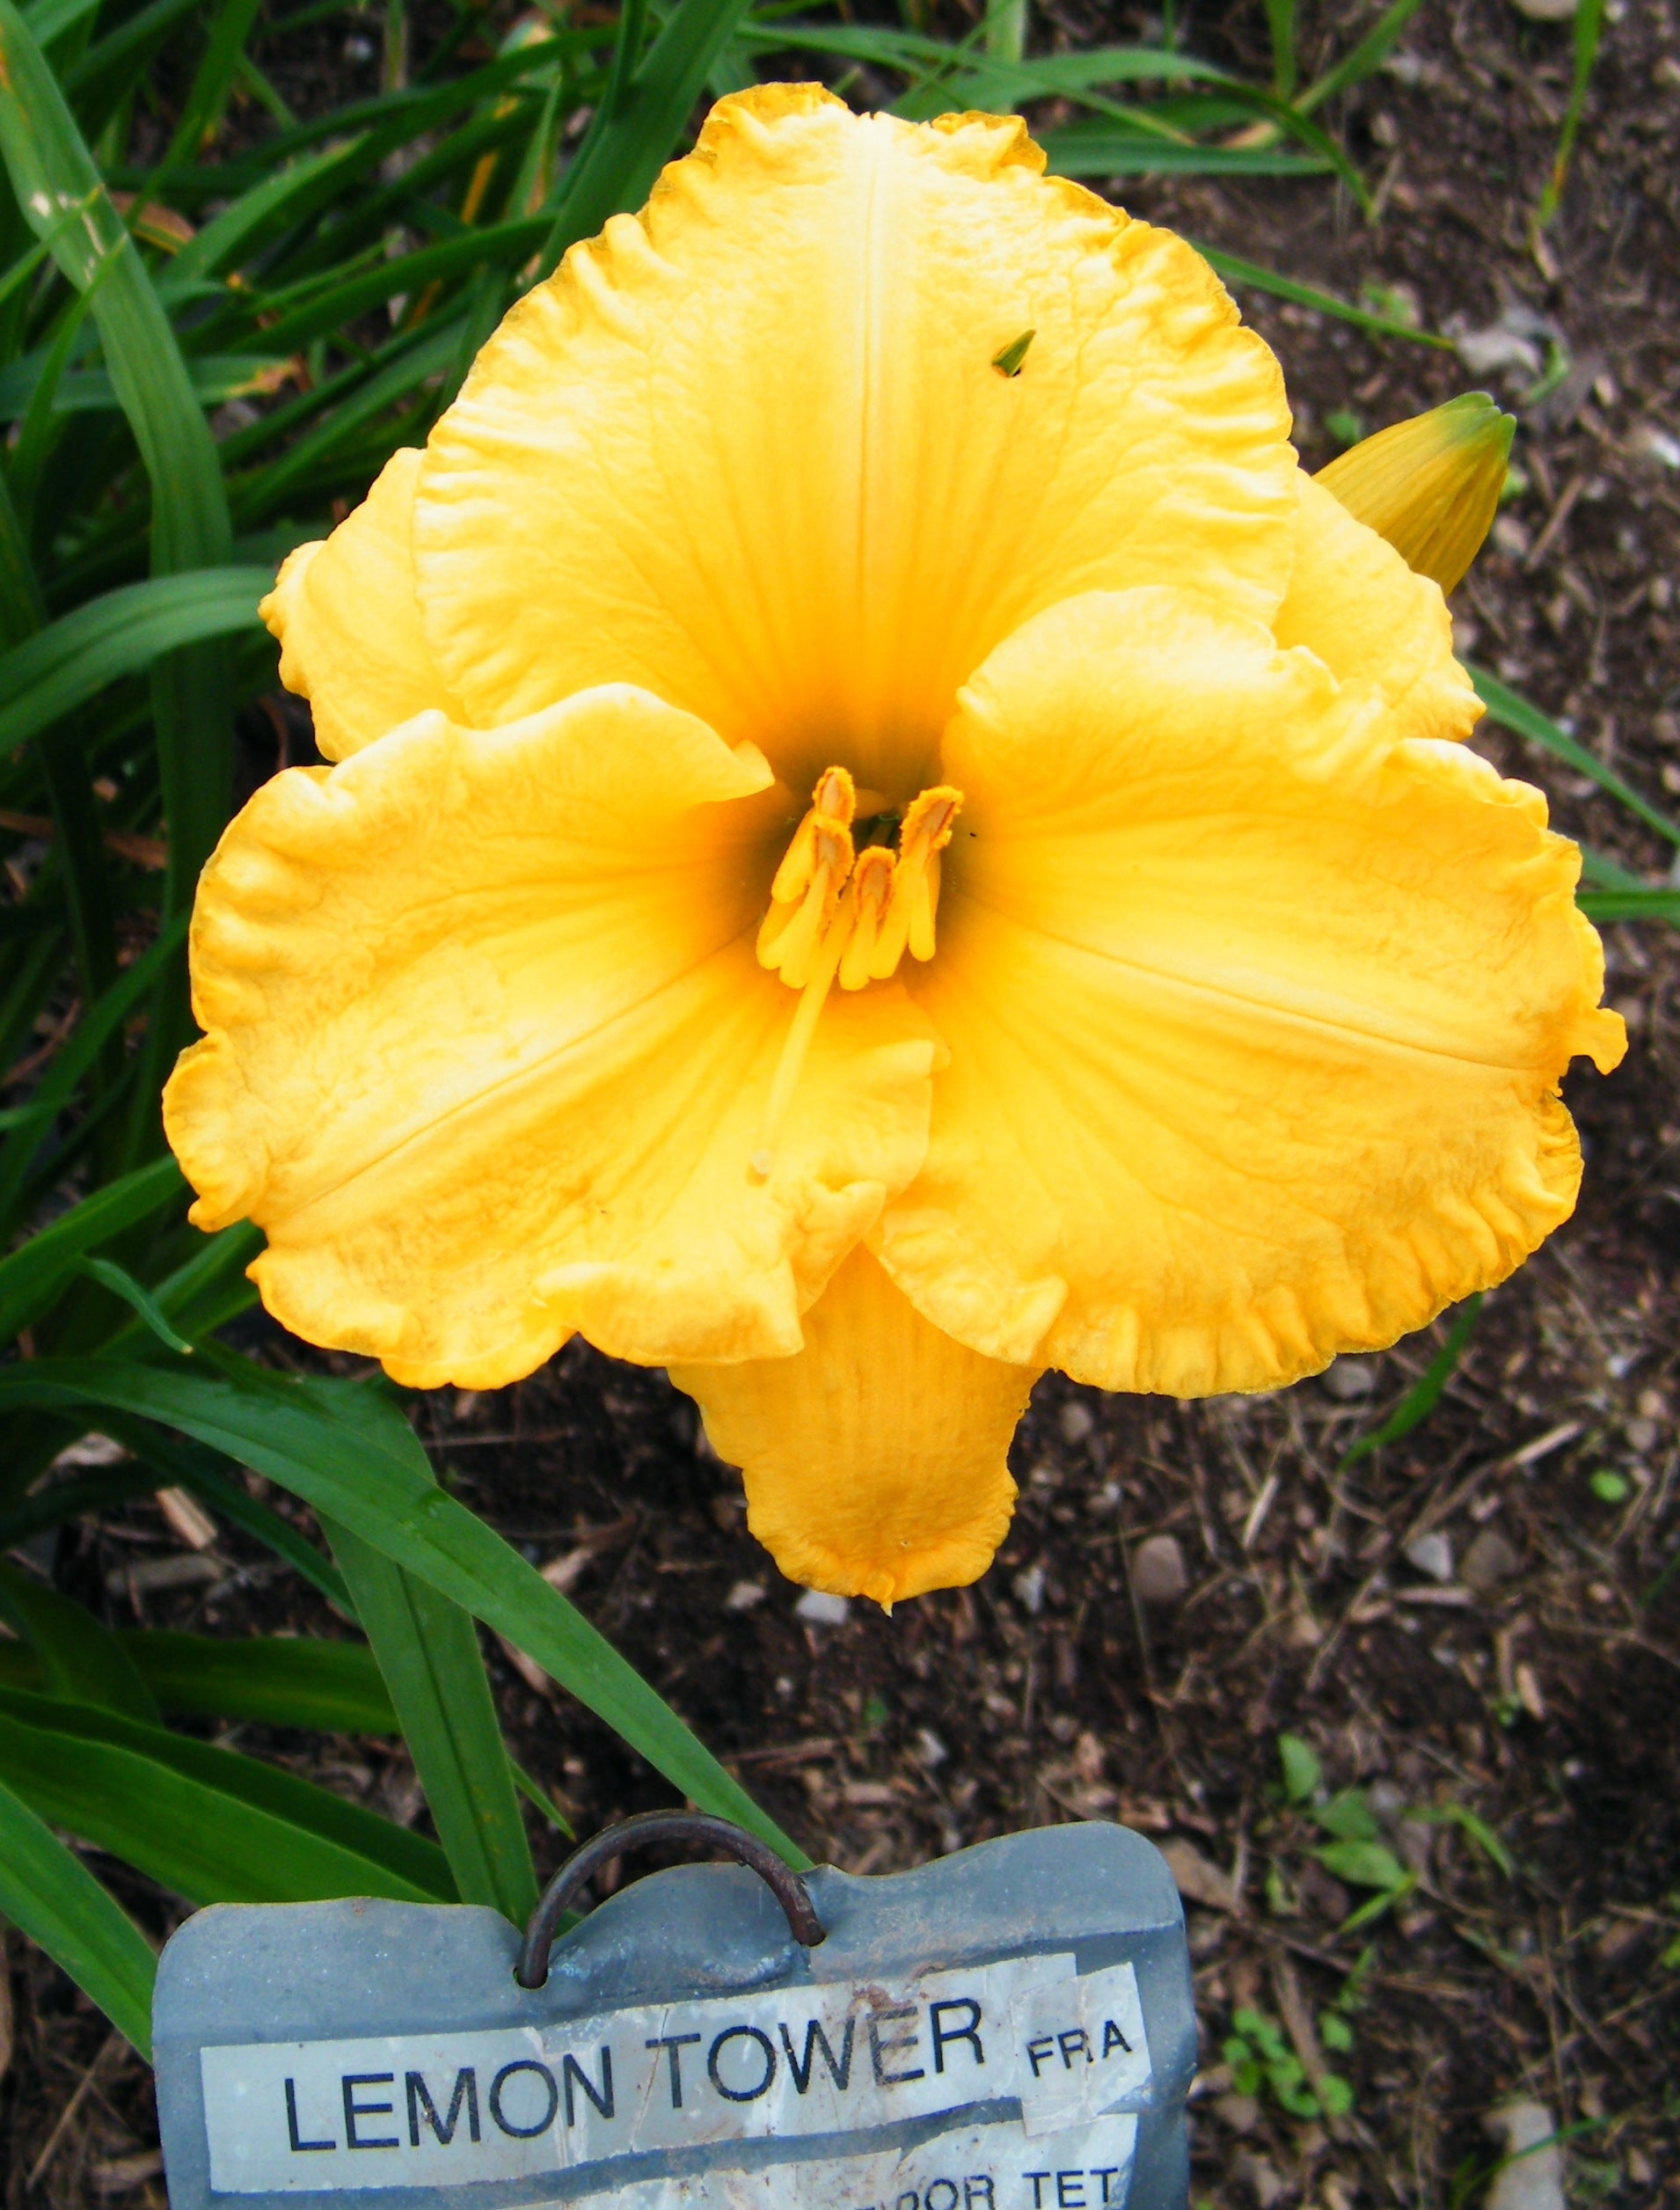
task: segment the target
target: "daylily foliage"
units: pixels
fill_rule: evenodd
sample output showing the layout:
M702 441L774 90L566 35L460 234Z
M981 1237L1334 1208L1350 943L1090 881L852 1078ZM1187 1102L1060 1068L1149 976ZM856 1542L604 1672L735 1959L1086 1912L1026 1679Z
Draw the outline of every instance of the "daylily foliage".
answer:
M166 1123L208 1229L249 1216L269 1240L252 1271L271 1311L307 1339L376 1356L404 1383L493 1387L526 1375L576 1331L612 1355L669 1366L747 1482L752 1526L795 1578L887 1602L982 1572L1009 1522L1008 1440L1037 1374L1180 1395L1273 1387L1403 1334L1516 1266L1574 1206L1581 1156L1558 1083L1572 1056L1620 1057L1596 937L1572 902L1579 860L1529 787L1504 780L1462 743L1479 712L1439 589L1297 466L1279 367L1190 248L1056 179L1014 119L857 117L816 86L768 86L724 100L639 217L617 217L513 311L422 452L400 452L343 527L289 560L267 611L332 766L278 775L232 823L202 879L192 948L200 1042L170 1083Z

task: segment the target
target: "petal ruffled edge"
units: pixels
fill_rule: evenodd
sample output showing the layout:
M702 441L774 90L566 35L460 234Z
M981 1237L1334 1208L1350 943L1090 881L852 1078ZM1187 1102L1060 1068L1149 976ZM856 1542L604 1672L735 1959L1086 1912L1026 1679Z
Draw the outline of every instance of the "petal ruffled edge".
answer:
M310 702L318 750L328 760L340 761L429 708L459 723L467 719L435 663L421 630L412 540L414 501L423 455L418 449L399 449L386 465L364 501L327 538L303 544L289 554L259 611L281 648L280 674L284 687Z

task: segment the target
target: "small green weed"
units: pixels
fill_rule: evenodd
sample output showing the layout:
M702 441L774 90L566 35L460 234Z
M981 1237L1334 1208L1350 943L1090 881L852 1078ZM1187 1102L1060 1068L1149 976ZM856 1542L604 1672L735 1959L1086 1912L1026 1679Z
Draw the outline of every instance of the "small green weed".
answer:
M1353 2106L1353 2091L1347 2080L1326 2071L1320 2078L1321 2095L1313 2091L1299 2058L1291 2051L1277 2024L1259 2010L1245 2006L1234 2012L1233 2032L1222 2045L1222 2053L1230 2068L1235 2091L1259 2099L1267 2091L1287 2114L1304 2120L1346 2114ZM1344 2026L1347 2040L1343 2046L1351 2046L1352 2036Z

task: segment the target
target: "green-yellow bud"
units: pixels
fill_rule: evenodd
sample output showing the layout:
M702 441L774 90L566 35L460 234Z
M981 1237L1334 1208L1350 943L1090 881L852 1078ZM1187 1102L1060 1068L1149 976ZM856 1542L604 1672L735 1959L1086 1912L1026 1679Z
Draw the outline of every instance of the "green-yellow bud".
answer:
M1414 571L1435 580L1445 595L1452 591L1477 556L1497 510L1516 424L1486 392L1471 392L1363 439L1320 472L1316 479L1355 516L1388 541Z

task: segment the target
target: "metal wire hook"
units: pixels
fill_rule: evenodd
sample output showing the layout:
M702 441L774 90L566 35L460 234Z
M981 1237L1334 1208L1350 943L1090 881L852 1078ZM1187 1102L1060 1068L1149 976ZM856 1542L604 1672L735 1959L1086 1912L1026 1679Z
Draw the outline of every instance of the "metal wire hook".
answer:
M550 1952L559 1918L597 1867L637 1848L666 1841L702 1842L749 1867L765 1881L785 1913L795 1943L809 1950L827 1938L804 1883L766 1843L732 1823L712 1815L686 1811L656 1811L638 1815L603 1831L576 1850L551 1878L529 1922L515 1972L515 1983L527 1989L541 1988L548 1976Z

